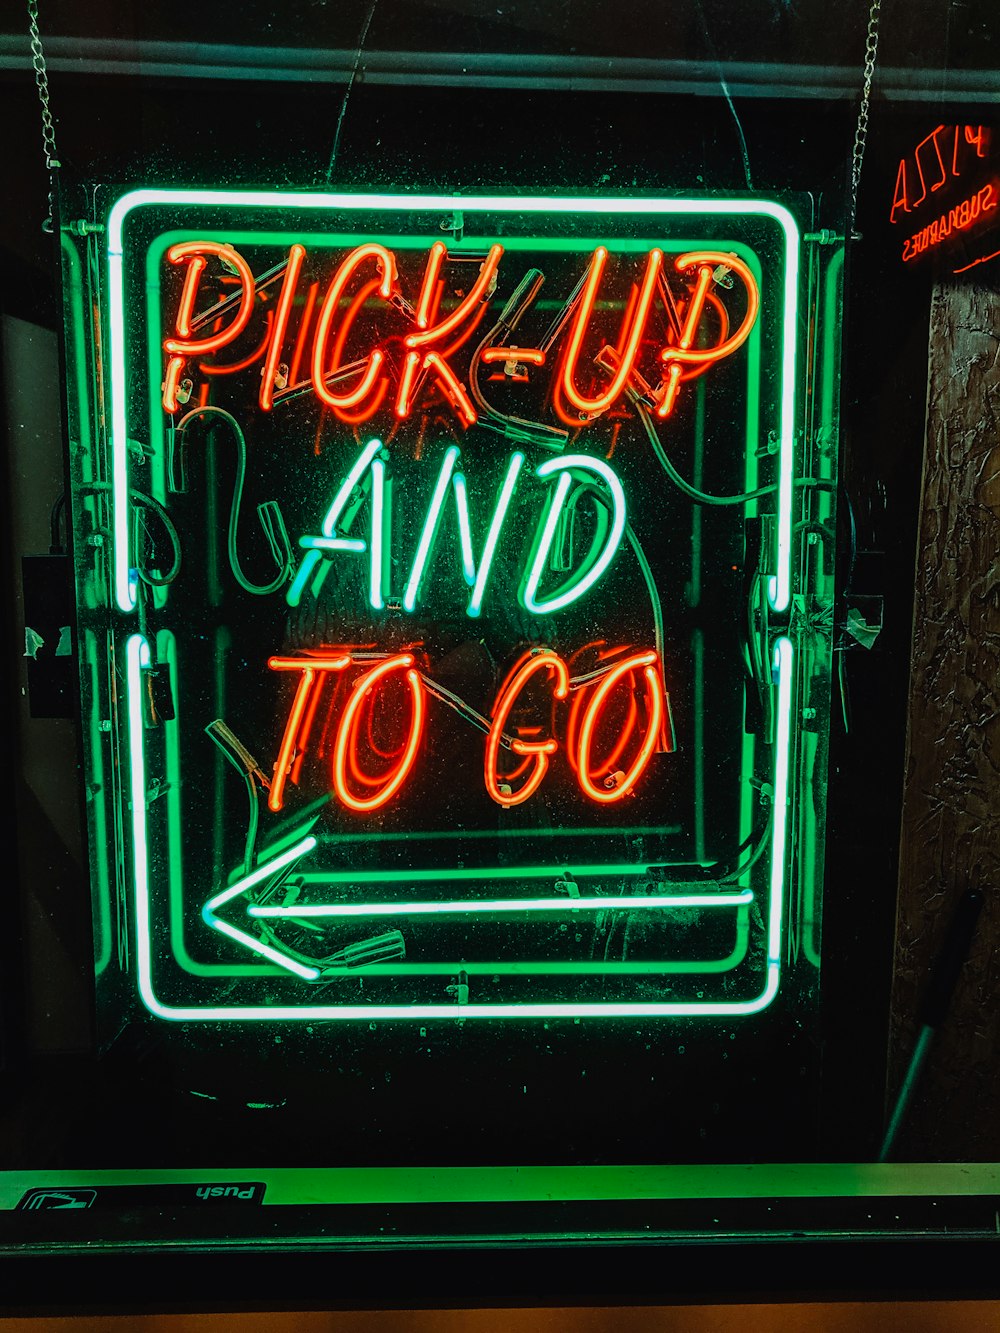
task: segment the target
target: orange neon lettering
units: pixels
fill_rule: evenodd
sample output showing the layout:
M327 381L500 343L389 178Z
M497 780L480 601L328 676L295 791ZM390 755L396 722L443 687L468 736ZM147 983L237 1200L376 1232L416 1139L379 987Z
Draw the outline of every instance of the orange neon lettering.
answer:
M441 341L458 328L472 313L476 312L481 303L488 295L496 275L503 248L499 243L492 246L472 287L457 307L445 318L428 328L430 297L437 285L440 268L446 249L437 241L432 248L418 304L417 321L421 331L406 336L405 343L408 348L417 348Z
M689 350L696 334L705 304L709 288L713 280L713 268L709 265L702 265L698 271L695 290L690 297L676 351L680 352ZM656 415L666 417L673 411L682 373L679 361L675 359L669 364L664 389L656 407ZM666 361L666 352L660 355Z
M976 126L966 125L964 129L964 141L971 146L975 146L977 157L982 158L986 156L988 139L988 132L983 125Z
M916 145L914 152L914 158L921 186L921 193L919 197L911 202L911 208L916 209L927 196L928 190L921 157L921 153L927 144L932 144L936 155L936 162L940 177L931 187L932 192L942 187L946 180L947 176L937 139L938 134L945 130L945 125L939 125L932 132Z
M431 246L419 296L416 315L416 321L420 330L426 330L431 317L431 308L439 294L440 269L448 250L443 242L437 241Z
M168 356L163 389L163 406L165 411L176 412L178 407L177 391L186 361L190 357L207 355L234 341L245 329L251 317L255 294L255 280L247 262L231 245L204 240L178 243L167 250L167 259L174 266L187 260L188 264L175 323L175 336L164 340L163 349ZM220 257L237 270L241 284L241 293L236 315L227 327L204 338L191 338L195 299L202 275L207 267L206 255Z
M908 214L911 210L907 192L907 176L905 160L901 159L899 165L890 214L890 222L895 224L897 212L900 208Z
M545 362L545 351L537 348L519 348L509 347L488 347L481 354L482 363L489 364L500 362L520 362L537 366L543 366Z
M418 672L413 669L413 654L405 653L386 659L360 677L355 683L340 722L335 740L333 771L334 790L339 800L350 809L360 813L370 812L386 804L399 790L414 764L423 732L425 709L425 691ZM405 670L411 697L412 714L409 733L402 756L379 790L371 796L359 798L350 791L347 779L348 749L355 750L361 707L373 688L390 672Z
M607 410L624 389L633 368L640 341L656 289L663 259L662 251L656 249L649 251L644 278L637 300L626 313L619 345L620 363L606 389L591 399L576 390L575 379L585 333L590 323L608 254L603 245L595 250L584 289L573 320L561 369L561 389L569 403L582 414L600 414Z
M681 376L681 366L701 366L722 360L737 350L749 336L757 317L760 301L756 280L747 265L735 255L719 252L699 251L680 255L674 263L679 272L698 267L697 283L688 305L678 346L665 347L659 356L668 369L662 396L655 413L662 418L668 416L673 409ZM721 266L739 277L746 289L747 307L743 320L737 330L712 347L697 349L691 347L702 315L715 269Z
M297 286L306 252L305 247L298 243L291 245L286 268L272 325L270 342L262 373L259 394L259 404L262 410L270 411L272 407L275 381Z
M541 784L548 767L548 756L556 752L558 743L553 739L542 741L513 740L510 748L518 755L534 757L536 766L525 782L516 792L502 790L497 768L501 736L514 703L529 679L541 669L553 670L557 679L552 693L556 699L563 700L569 691L569 674L565 662L554 652L547 650L530 655L508 680L494 704L486 746L484 770L487 792L494 801L505 807L511 807L522 803L531 797ZM509 777L503 780L503 786L509 788Z
M578 780L582 791L596 801L607 804L620 800L632 789L647 766L658 743L663 721L664 708L661 682L656 668L657 656L651 651L630 657L617 664L598 684L583 716L579 734L576 768ZM594 782L590 769L591 752L595 731L609 695L621 679L641 667L645 679L649 718L645 736L636 757L628 771L615 782L610 774L600 786ZM615 749L614 759L621 753L620 747ZM630 717L628 731L634 726ZM602 766L609 769L609 761Z
M269 669L279 671L298 671L302 673L285 727L268 796L268 808L275 812L282 810L285 784L294 761L295 744L311 694L315 691L316 698L311 701L310 719L328 673L348 666L351 659L346 654L332 657L271 657L268 661ZM300 748L304 750L304 739Z
M262 341L250 354L237 362L221 365L210 362L199 362L199 370L202 374L210 377L233 374L248 368L262 356L264 352L271 335L272 325L272 317L269 311L266 317L266 327Z
M415 389L423 374L428 372L434 375L466 426L474 425L477 416L467 394L445 358L464 342L464 338L443 352L428 350L455 332L462 324L481 317L483 304L492 292L503 247L492 245L470 290L450 314L432 324L439 296L440 273L447 251L442 242L435 242L428 257L417 306L416 319L419 330L406 336L403 343L407 349L398 386L394 411L399 420L407 418L412 408Z
M477 415L463 387L447 363L439 353L431 351L424 354L423 364L426 369L436 374L445 393L466 425L470 426L476 423Z
M288 382L290 387L298 384L298 376L305 345L306 338L318 292L318 282L314 282L310 286L306 296L305 305L299 324L292 360L290 365Z
M340 367L343 363L343 354L347 339L355 318L367 302L380 288L380 279L374 278L360 288L351 302L337 332L332 351L332 365ZM355 414L344 409L335 409L335 415L346 424L354 425L361 424L375 414L381 405L389 388L388 378L384 376L379 380L373 400L365 405Z
M312 692L299 728L289 776L294 784L298 784L319 704L324 693L321 689L315 688ZM328 710L332 712L340 686L342 678L338 676L334 680ZM322 756L321 748L318 758Z
M381 376L384 354L376 349L369 354L367 364L354 388L342 394L337 394L327 387L325 379L339 368L327 365L327 343L338 306L346 286L360 265L370 259L377 259L381 270L380 296L388 300L397 281L396 264L392 252L374 242L357 247L343 262L331 282L320 311L313 346L311 366L312 381L316 394L324 404L333 409L346 409L358 407L371 393Z

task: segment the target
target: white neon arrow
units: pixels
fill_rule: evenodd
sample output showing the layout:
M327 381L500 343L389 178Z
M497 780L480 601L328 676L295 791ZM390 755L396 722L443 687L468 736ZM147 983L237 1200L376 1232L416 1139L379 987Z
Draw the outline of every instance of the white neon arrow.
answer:
M316 980L320 975L319 969L301 964L253 936L214 915L220 907L260 883L272 878L289 867L317 846L317 838L309 835L266 864L261 866L206 902L202 909L202 917L209 926L233 939L261 956L306 980Z

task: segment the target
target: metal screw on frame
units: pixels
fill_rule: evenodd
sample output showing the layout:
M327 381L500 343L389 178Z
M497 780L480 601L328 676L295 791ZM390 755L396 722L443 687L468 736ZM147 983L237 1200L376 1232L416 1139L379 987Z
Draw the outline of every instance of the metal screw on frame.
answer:
M38 0L27 0L27 6L32 62L41 110L43 150L46 168L49 173L48 212L42 226L43 231L50 234L53 230L55 174L61 166L57 153L54 122L51 112L47 69L38 24Z

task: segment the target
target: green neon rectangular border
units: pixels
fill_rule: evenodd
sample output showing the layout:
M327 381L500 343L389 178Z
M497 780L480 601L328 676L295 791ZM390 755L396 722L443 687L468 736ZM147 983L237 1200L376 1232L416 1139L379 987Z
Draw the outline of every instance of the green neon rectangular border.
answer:
M148 246L146 257L147 335L149 342L152 440L155 458L161 457L162 431L159 427L158 401L159 331L159 268L164 252L174 242L196 235L238 243L251 242L274 244L287 242L287 232L212 228L200 229L190 226L160 233ZM242 975L275 975L275 967L243 964L224 965L199 963L187 952L174 873L181 859L180 841L174 838L171 847L171 897L172 943L178 963L185 970L199 976ZM749 344L747 423L748 490L756 484L756 470L751 467L757 442L760 351L760 326L753 331ZM552 238L506 237L503 242L508 250L530 249L589 250L608 237L577 236ZM330 248L352 245L357 239L357 233L296 232L304 243ZM761 282L761 267L754 249L728 236L715 242L741 255ZM380 237L394 249L426 247L434 236L416 233ZM746 952L736 947L725 960L705 960L703 971L718 971L737 965ZM688 961L641 968L666 974L699 970L699 963ZM615 247L626 251L645 250L649 240L615 237ZM673 236L663 247L673 252L697 247L700 241ZM154 472L154 493L164 501L162 466ZM175 804L177 793L171 780L167 803ZM494 963L492 971L505 971L505 965ZM547 969L537 964L534 970L540 975ZM474 244L483 244L483 237L476 236ZM420 969L407 968L408 976ZM491 970L484 962L479 970ZM608 873L611 867L595 868ZM745 944L746 929L740 931Z
M163 435L159 398L160 326L161 311L159 274L164 254L175 243L195 236L238 243L286 244L288 232L188 226L161 232L149 243L146 253L147 326L153 494L166 504ZM171 945L179 967L198 977L281 975L286 967L267 964L224 964L200 962L190 954L185 937L180 885L183 848L175 826L179 789L179 758L176 722L168 728L167 745L168 786L166 798L170 812L170 899ZM743 962L750 939L744 910L737 921L737 944L725 958L651 964L602 964L600 971L647 972L662 975L727 971ZM759 323L747 343L747 491L756 486L756 450L759 433L761 334ZM584 252L610 240L607 236L505 237L501 240L508 252L537 249ZM450 971L490 974L529 971L538 976L570 969L569 965L537 964L532 967L494 962L454 964ZM304 245L347 249L358 241L358 233L295 232ZM712 241L742 257L761 284L762 267L754 248L730 236ZM394 250L427 248L435 238L433 234L381 235L379 240ZM172 633L163 630L157 656L167 655L177 676L176 644ZM664 252L675 253L699 247L701 240L673 236L663 243ZM645 253L650 238L637 239L613 237L615 250ZM439 974L450 970L443 963L422 968L407 965L406 976ZM636 867L582 866L578 873L633 873ZM480 246L500 237L465 237L467 243ZM387 974L394 969L367 965L365 975ZM385 882L386 876L371 875L370 881ZM697 906L723 906L707 899ZM566 830L579 837L585 830ZM747 818L741 836L750 830ZM325 877L305 875L307 880Z
M776 220L785 234L784 285L776 574L769 579L769 601L778 613L788 608L791 582L791 496L793 475L799 232L794 218L784 206L768 200L626 199L611 200L545 197L305 194L294 192L138 190L124 196L112 207L108 224L109 305L112 417L112 473L114 504L114 589L118 610L131 613L136 607L134 576L128 564L128 503L123 228L128 213L139 206L168 204L378 211L435 211L460 206L467 211L666 215L765 216ZM126 644L127 698L139 990L144 1003L154 1014L179 1021L234 1019L365 1019L487 1017L533 1017L734 1015L757 1012L772 1002L779 985L790 745L793 648L787 637L776 641L774 662L778 683L778 723L775 741L775 782L765 988L759 996L749 1001L581 1004L402 1006L165 1006L156 999L152 982L150 921L140 674L149 649L141 634L133 634Z

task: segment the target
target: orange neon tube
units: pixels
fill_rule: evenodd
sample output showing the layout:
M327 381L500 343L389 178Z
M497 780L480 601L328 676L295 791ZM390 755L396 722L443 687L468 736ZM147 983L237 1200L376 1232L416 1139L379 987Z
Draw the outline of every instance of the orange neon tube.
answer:
M666 392L655 410L658 417L668 416L673 408L683 365L703 366L726 358L739 348L748 337L756 320L760 303L760 297L756 279L747 265L735 255L721 252L699 251L680 255L674 263L679 272L698 266L697 284L686 311L679 346L664 348L659 357L667 367ZM724 266L742 280L747 294L747 310L738 329L713 347L698 350L691 347L701 318L714 271L717 266Z
M447 252L442 242L435 242L429 258L418 304L417 319L421 331L407 336L404 341L407 348L415 348L427 345L445 338L461 325L479 306L495 278L503 247L498 244L492 246L472 287L457 307L441 321L428 328L430 297L436 286L442 261Z
M405 354L403 365L400 375L394 414L402 420L409 416L410 400L413 390L413 386L420 360L419 354L411 351Z
M566 757L574 771L576 763L575 742L579 711L585 701L587 692L585 688L577 688L573 692L573 698L570 705L566 728L565 741ZM590 641L574 651L567 660L568 668L572 671L578 659L591 649L600 649L605 647L606 639ZM599 659L606 655L599 652L597 655Z
M297 243L291 245L285 272L273 322L270 342L262 373L259 394L259 404L262 410L270 411L273 405L274 382L280 360L294 298L306 252L305 247Z
M536 348L490 347L483 351L480 358L485 365L497 362L516 361L537 366L544 366L546 354L544 350Z
M425 354L424 365L436 374L445 392L450 398L458 413L468 427L476 423L477 415L462 385L448 365L438 353L432 351Z
M472 287L456 308L441 320L431 324L436 309L441 267L447 255L446 246L436 241L430 251L418 301L416 316L418 331L407 335L403 342L407 350L399 380L394 409L397 419L406 419L411 412L413 392L419 371L432 371L466 427L475 423L477 415L465 390L446 360L466 340L464 335L441 352L425 350L431 345L449 337L464 323L477 324L482 316L482 305L494 283L503 246L492 246ZM414 348L424 351L422 356Z
M632 371L641 338L652 302L663 260L662 250L654 249L649 252L644 278L638 297L624 321L619 348L621 357L618 369L604 392L593 398L586 397L577 390L574 381L585 334L591 319L608 254L605 247L597 247L592 258L588 278L575 314L561 368L561 388L568 402L581 413L598 414L607 410L623 390Z
M437 294L441 266L448 250L443 242L437 241L432 245L429 253L417 306L416 321L421 331L426 329L431 316L432 301Z
M695 289L689 300L677 348L667 349L676 352L687 351L694 340L703 311L708 291L713 279L713 268L706 265L699 268ZM675 359L669 365L665 391L656 408L656 414L661 417L669 416L674 408L682 372L680 362ZM665 350L661 355L661 359L668 360Z
M663 718L662 688L656 667L657 657L652 651L630 657L617 664L600 682L587 706L580 728L576 767L578 780L584 794L601 803L608 804L620 800L632 789L647 766L657 746ZM623 677L640 668L643 670L650 702L648 727L640 749L632 765L620 782L609 787L595 785L590 772L590 756L595 730L609 694Z
M177 391L186 361L189 357L207 355L234 341L245 329L250 319L255 297L255 280L247 262L232 246L207 240L183 242L170 247L167 252L168 260L173 266L189 260L175 323L175 336L164 339L163 348L168 357L163 390L163 406L165 411L174 412L178 409ZM234 320L222 330L204 338L194 339L190 337L196 294L209 256L222 257L237 270L241 284L240 300Z
M327 344L332 324L345 287L361 264L370 259L376 259L382 272L379 293L386 301L390 297L397 279L395 259L391 251L376 243L369 243L358 247L343 261L331 282L320 311L312 350L311 373L314 390L321 401L332 409L357 407L371 392L380 376L385 356L377 348L369 354L367 365L355 387L343 394L337 394L327 387L325 380L327 373Z
M352 660L346 655L327 658L272 657L267 661L269 669L279 671L302 671L286 724L274 770L272 783L268 795L268 808L275 812L282 810L285 784L292 766L295 743L310 696L315 685L317 698L323 686L324 676L317 673L343 669ZM316 711L314 702L310 712Z
M380 288L380 279L374 278L360 288L349 305L334 341L332 353L332 367L339 369L341 365L346 341L354 320L365 304ZM335 409L335 414L344 424L359 425L366 421L377 412L384 399L389 387L388 379L383 376L380 380L372 401L355 413L349 412L345 409Z
M237 362L220 365L209 362L199 362L198 370L205 376L220 376L233 374L246 369L259 359L264 352L271 335L273 321L271 312L267 312L265 333L261 342L249 355Z
M355 682L337 730L334 753L333 770L334 790L339 800L350 809L360 813L368 813L386 804L403 785L415 761L423 732L425 712L425 692L418 672L413 669L413 654L405 653L384 660L363 675ZM370 797L358 798L350 791L347 780L348 748L355 749L361 707L373 687L389 673L404 669L411 696L412 714L409 735L401 758L380 790Z
M322 689L313 689L301 724L299 728L295 750L290 769L290 778L293 783L298 784L309 741L322 695ZM334 702L340 683L340 677L334 681L334 688L331 694L331 706Z
M310 286L306 295L303 312L299 322L295 345L289 371L289 385L294 387L298 382L298 376L305 345L306 338L318 292L319 282L313 282Z
M554 652L546 650L530 656L506 683L495 703L486 745L484 768L486 789L491 798L500 805L508 808L522 803L531 797L541 784L548 767L548 756L556 752L558 743L553 739L537 742L518 739L511 742L511 748L517 755L534 757L536 767L516 793L507 793L501 790L498 766L500 739L514 703L529 679L540 670L549 669L555 672L556 682L553 692L556 699L565 699L569 689L569 674L565 662ZM510 785L505 778L504 785Z

